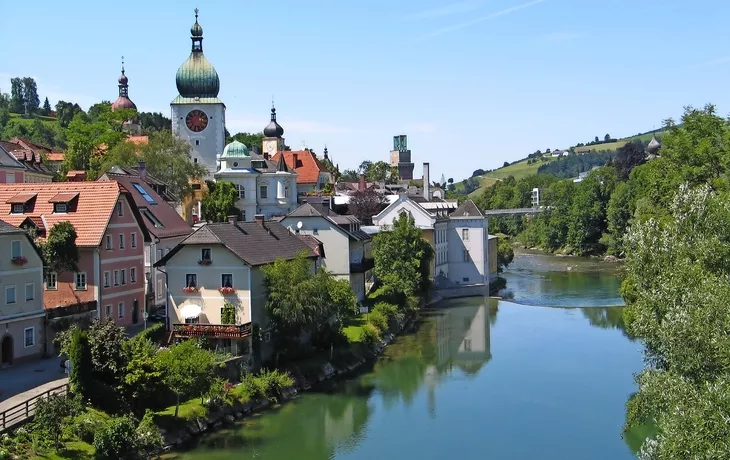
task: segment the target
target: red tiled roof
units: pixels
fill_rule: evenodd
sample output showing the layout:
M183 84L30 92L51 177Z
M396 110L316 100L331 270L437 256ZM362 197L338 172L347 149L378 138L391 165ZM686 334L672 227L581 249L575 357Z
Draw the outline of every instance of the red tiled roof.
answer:
M13 196L6 201L6 203L13 204L24 204L31 199L38 195L34 192L25 192L23 193L19 193Z
M126 140L131 143L138 145L144 145L149 143L149 137L147 136L128 136Z
M16 227L22 224L31 215L33 220L40 219L45 222L46 228L50 228L58 222L69 221L75 228L78 235L77 245L81 247L97 247L101 242L109 220L122 190L119 184L113 180L105 182L63 182L12 184L0 184L0 218ZM37 193L33 208L28 210L25 214L11 214L11 204L7 202L19 193ZM54 213L53 198L59 195L78 195L75 210L65 213Z
M55 195L49 199L49 203L67 203L75 198L80 194L77 192L60 192Z
M297 173L297 183L305 184L318 183L320 172L326 172L326 170L313 153L307 150L303 151L285 151L276 153L270 161L277 163L281 155L283 155L288 168ZM297 158L296 166L294 159L295 154Z
M8 141L4 141L0 142L0 146L16 158L28 172L49 175L54 174L43 164L41 155L50 152L50 148L41 145L27 140L15 137Z
M46 157L48 161L57 161L61 162L65 159L65 154L62 152L50 152L52 153L48 153Z

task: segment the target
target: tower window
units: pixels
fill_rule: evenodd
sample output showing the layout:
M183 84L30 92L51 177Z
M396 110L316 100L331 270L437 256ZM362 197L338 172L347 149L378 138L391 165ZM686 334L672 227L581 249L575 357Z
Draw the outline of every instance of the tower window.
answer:
M198 146L200 145L200 140L198 139L195 140L195 145Z
M197 164L198 163L198 159L196 158L194 158L194 163Z

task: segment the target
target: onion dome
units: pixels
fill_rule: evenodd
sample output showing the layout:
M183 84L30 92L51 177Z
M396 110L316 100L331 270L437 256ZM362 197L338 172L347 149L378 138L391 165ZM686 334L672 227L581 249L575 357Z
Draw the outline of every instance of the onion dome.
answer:
M236 140L225 146L223 153L221 158L245 158L250 156L249 151L246 145Z
M264 128L263 132L266 137L281 137L284 133L284 129L277 123L276 118L276 109L272 106L271 113L271 120L269 124Z
M112 111L124 109L132 109L137 110L136 105L129 99L128 94L128 78L125 74L124 64L122 60L122 66L121 75L118 80L119 96L111 106Z
M189 98L202 97L217 97L219 92L220 83L218 74L213 66L205 57L202 50L203 31L198 22L198 9L195 9L195 22L191 29L192 50L190 56L179 68L176 75L176 85L180 96Z
M655 135L653 135L651 140L647 146L646 151L647 154L650 159L656 158L661 147L661 143L658 141Z

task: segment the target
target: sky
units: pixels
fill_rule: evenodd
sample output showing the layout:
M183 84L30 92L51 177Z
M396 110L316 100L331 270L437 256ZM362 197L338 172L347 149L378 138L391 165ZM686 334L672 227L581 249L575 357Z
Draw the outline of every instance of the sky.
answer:
M35 2L0 1L6 45L0 54L0 91L10 92L10 76L35 77L41 99L75 101L85 109L96 101L116 99L121 60L124 55L130 97L141 111L158 111L170 117L169 103L176 97L175 72L190 54L190 27L194 22L194 8L198 6L204 34L203 51L219 73L228 131L260 132L268 122L273 97L288 146L297 149L305 145L321 155L324 145L341 169L355 169L363 160L388 161L393 135L406 134L418 178L424 162L431 162L431 178L468 178L475 169L493 169L537 150L564 148L602 136L623 137L660 127L664 118L680 118L684 107L714 103L722 116L730 113L730 2L723 0L480 0L252 1L128 0L121 2L39 0Z

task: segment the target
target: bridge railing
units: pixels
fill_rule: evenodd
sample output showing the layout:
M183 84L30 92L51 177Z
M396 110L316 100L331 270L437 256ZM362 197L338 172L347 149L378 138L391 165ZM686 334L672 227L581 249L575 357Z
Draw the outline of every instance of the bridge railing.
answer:
M69 390L69 384L67 383L54 387L19 404L0 412L0 434L17 425L24 423L33 417L39 400L46 398L52 395L61 395L68 394Z

